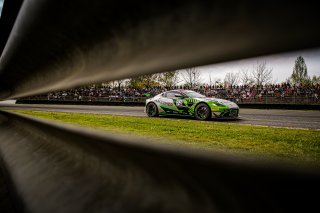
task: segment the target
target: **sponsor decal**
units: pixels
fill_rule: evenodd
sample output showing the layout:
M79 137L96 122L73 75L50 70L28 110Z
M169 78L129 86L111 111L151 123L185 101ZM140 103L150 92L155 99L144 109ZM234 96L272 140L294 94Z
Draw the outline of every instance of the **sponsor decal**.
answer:
M199 102L198 100L191 98L186 98L185 100L190 103L194 103Z
M173 103L168 102L164 102L160 100L155 100L155 102L157 102L163 105L168 106L173 106Z
M176 101L176 106L178 106L178 107L183 105L183 100L179 99Z

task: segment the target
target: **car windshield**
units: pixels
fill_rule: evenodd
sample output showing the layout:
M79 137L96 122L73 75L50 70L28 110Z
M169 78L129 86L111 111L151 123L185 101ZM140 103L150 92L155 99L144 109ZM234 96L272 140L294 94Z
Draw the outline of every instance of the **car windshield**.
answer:
M204 98L205 96L196 92L187 92L184 94L190 98Z

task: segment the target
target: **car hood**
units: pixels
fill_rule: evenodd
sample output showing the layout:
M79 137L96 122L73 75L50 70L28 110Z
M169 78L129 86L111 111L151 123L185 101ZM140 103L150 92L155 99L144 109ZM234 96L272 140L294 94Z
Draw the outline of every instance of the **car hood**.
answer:
M208 102L218 103L222 105L224 105L230 108L239 108L237 104L231 101L225 100L226 99L212 98L197 98L199 101Z

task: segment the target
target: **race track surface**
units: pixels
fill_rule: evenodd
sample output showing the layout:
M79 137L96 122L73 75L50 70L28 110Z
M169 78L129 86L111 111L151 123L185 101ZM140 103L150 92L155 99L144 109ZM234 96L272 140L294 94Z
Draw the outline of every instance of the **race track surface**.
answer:
M240 120L220 121L213 120L208 122L223 122L241 124L255 125L270 126L282 127L299 128L316 129L320 129L320 111L294 110L274 110L252 109L240 109ZM108 114L130 116L141 116L146 117L143 107L110 106L101 106L79 105L36 105L16 104L0 103L0 109L13 109L34 110L38 110L60 112L72 112L83 113L104 114Z

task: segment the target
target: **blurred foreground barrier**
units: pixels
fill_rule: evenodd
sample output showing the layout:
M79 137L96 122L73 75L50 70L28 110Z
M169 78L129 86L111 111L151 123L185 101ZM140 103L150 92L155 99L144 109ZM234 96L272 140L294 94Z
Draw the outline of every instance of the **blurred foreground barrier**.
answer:
M224 1L165 0L161 1L131 1L124 3L113 0L106 1L102 0L24 0L8 39L4 37L0 39L6 42L0 60L0 99L24 97L83 85L133 77L144 74L161 72L264 55L309 48L316 48L320 46L320 16L316 2L300 3L302 2L269 0L257 2L253 0L241 1L236 0ZM10 23L7 16L1 16L1 22Z
M0 99L25 97L87 84L133 77L143 74L154 73L257 56L320 46L320 15L316 3L287 2L283 1L176 1L135 1L73 0L24 0L20 9L21 0L5 0L18 2L5 8L0 20L1 33L0 84ZM309 171L296 168L288 168L270 163L247 161L217 154L212 156L153 145L147 142L110 135L102 135L26 118L1 111L0 124L0 150L1 162L13 202L18 212L223 212L312 212L319 212L318 197L314 195L319 192L319 175L317 170ZM16 18L4 14L18 14Z
M273 162L257 162L233 156L179 149L173 146L162 146L149 141L139 142L139 139L121 137L110 134L105 134L42 121L6 112L0 110L0 146L2 161L9 177L14 194L13 198L18 211L35 212L184 212L309 212L319 212L318 198L315 194L320 190L320 172L314 170L281 166Z

